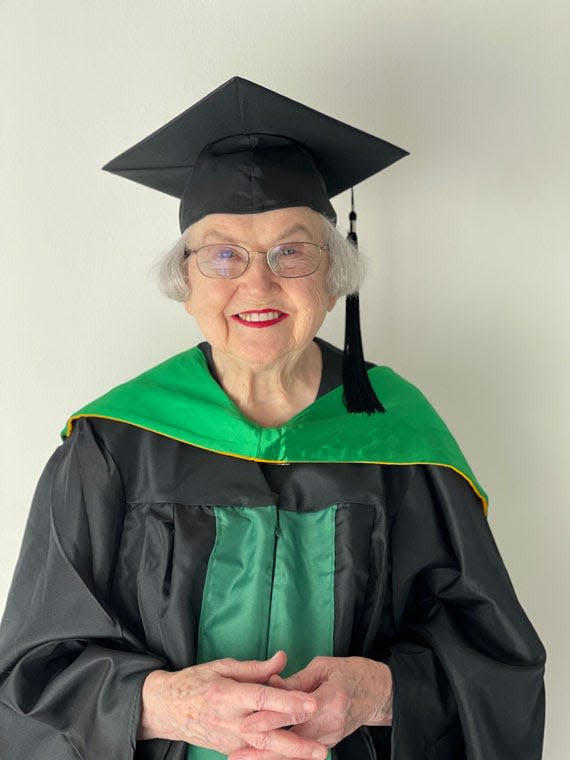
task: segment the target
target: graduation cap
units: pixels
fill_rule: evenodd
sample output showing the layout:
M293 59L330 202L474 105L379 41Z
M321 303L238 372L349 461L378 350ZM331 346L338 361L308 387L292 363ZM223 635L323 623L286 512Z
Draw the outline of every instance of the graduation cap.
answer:
M180 199L179 224L182 232L191 224L211 213L248 214L289 207L308 206L336 224L336 215L329 199L378 172L409 153L405 150L241 77L234 77L141 141L106 164L103 169ZM357 293L347 296L347 310L343 378L345 404L350 412L384 411L368 380L362 352ZM349 237L356 245L355 212L352 208Z

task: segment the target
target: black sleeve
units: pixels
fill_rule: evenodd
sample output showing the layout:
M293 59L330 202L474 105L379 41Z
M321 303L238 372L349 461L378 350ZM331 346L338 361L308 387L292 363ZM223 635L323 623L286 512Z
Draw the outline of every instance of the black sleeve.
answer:
M391 760L448 760L540 760L542 753L545 701L543 676L546 654L539 637L519 603L479 501L467 481L449 467L424 465L418 466L393 521L391 537L392 571L392 612L398 633L387 661L393 674L394 693Z
M110 601L114 570L126 510L121 477L110 454L96 438L88 421L80 420L73 433L55 452L43 471L35 493L0 630L0 757L14 760L126 760L135 756L142 684L148 672L166 666L165 660L150 653L121 623L119 610L113 609Z

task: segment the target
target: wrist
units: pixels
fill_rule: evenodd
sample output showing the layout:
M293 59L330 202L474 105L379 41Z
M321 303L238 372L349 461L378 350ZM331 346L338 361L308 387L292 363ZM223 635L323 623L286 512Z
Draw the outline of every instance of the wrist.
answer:
M141 709L139 723L136 736L136 740L144 740L156 738L160 738L157 719L158 715L157 705L164 692L166 676L168 675L168 671L160 670L154 670L147 675L143 683L141 697Z
M374 697L372 709L369 718L364 725L372 726L388 726L392 725L392 706L393 686L392 675L389 666L382 662L370 661L374 664L372 680L372 693Z

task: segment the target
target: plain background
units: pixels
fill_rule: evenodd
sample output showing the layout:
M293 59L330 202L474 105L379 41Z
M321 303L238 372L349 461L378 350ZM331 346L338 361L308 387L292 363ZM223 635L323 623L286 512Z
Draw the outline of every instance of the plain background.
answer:
M101 171L100 167L234 75L243 76L406 148L412 154L357 187L360 244L369 260L369 277L362 291L363 330L368 359L391 366L421 388L447 422L490 498L490 524L519 598L547 648L547 728L544 757L553 760L568 758L568 576L569 363L570 291L569 222L570 28L567 2L427 0L286 2L155 0L5 0L0 3L1 201L1 515L0 606L4 605L35 484L69 414L103 392L201 339L182 306L161 296L148 272L153 261L178 237L177 200ZM342 345L343 304L338 305L320 334ZM334 200L341 230L346 231L347 193Z

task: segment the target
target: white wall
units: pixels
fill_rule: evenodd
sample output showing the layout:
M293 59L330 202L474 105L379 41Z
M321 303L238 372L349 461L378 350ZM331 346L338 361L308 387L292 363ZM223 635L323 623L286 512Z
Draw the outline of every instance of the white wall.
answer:
M160 4L150 0L4 0L0 9L1 191L1 466L2 563L0 570L0 606L4 604L35 483L69 413L110 387L196 342L200 337L181 306L163 299L146 273L153 259L178 236L177 201L99 170L102 165L236 73L409 149L411 155L364 183L357 190L360 245L371 257L369 280L363 290L364 331L369 359L391 366L421 387L447 421L490 497L490 523L520 599L548 649L546 760L567 759L568 647L568 509L565 476L569 466L570 372L569 138L570 28L567 2L507 0L289 1L278 4L248 0L173 0ZM322 336L342 343L342 309L336 309ZM347 195L335 200L342 230L346 228Z

